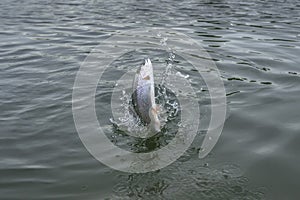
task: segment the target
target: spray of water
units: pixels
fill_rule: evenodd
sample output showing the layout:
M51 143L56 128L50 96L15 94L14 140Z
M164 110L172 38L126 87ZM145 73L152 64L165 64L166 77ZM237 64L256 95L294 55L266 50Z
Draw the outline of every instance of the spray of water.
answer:
M176 92L169 89L172 85L170 78L177 76L187 79L189 75L182 75L179 71L174 70L175 62L175 55L172 49L168 47L167 40L169 39L166 37L162 37L159 32L157 35L160 39L160 45L167 50L168 56L165 60L165 68L162 74L155 74L155 76L159 76L163 78L157 83L155 83L155 99L156 103L159 107L159 117L161 124L162 131L167 131L167 128L164 128L168 123L173 121L180 116L180 105L176 96ZM120 98L121 102L120 109L123 115L117 119L110 119L112 123L116 125L118 129L127 132L134 133L134 135L139 135L139 133L144 133L150 131L141 121L137 116L134 111L132 103L131 94L123 90ZM177 125L179 125L180 121L179 119Z

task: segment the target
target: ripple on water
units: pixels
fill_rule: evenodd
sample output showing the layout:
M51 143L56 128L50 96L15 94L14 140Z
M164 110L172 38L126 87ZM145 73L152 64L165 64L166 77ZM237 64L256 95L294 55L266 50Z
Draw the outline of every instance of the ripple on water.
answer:
M2 0L0 4L0 87L1 132L0 137L0 191L3 199L50 199L103 199L104 194L109 193L112 199L267 199L264 194L268 193L276 199L298 199L299 195L299 103L299 54L299 12L300 4L297 0L277 1L196 1L192 0L176 2L164 1L159 2L78 0L73 1L45 0L32 1ZM205 47L219 68L227 93L229 115L221 137L208 160L198 160L197 154L207 127L202 127L193 145L179 160L168 167L153 173L129 175L114 171L100 164L86 151L75 130L71 107L71 96L75 75L81 63L89 52L104 39L121 30L151 26L170 27L187 34ZM210 98L205 84L201 82L201 89L197 93L204 119L210 117ZM109 90L105 90L105 86L110 89L114 84L110 82L97 86L104 90L97 94L96 100L109 101ZM183 64L181 72L192 77L196 72L184 63L178 63ZM122 145L127 144L122 134L114 139ZM109 77L113 79L118 78L118 73L108 73ZM191 82L197 86L201 80L196 79ZM132 142L132 148L138 148L142 146ZM164 144L165 140L158 140L157 144ZM106 103L100 109L109 109ZM109 184L112 179L118 183ZM130 57L135 61L141 58Z

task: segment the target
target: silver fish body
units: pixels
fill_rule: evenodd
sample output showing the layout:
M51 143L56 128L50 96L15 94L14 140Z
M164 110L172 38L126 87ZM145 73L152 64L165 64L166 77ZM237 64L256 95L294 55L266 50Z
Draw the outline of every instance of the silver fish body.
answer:
M133 84L133 89L132 100L134 109L136 113L139 117L143 123L149 125L151 129L157 132L160 131L160 123L158 117L158 107L155 102L154 82L153 69L150 59L146 59L145 64L140 67L137 71Z

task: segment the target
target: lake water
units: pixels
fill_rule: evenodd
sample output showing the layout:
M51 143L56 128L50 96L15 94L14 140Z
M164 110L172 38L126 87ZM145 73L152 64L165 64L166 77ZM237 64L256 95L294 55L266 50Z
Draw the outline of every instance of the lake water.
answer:
M205 199L216 200L259 199L298 200L300 196L300 105L300 1L292 0L254 1L219 0L189 1L121 1L77 0L71 1L47 0L1 0L0 5L0 86L0 131L0 199L124 199ZM89 154L82 143L75 128L72 112L72 90L76 74L81 64L90 52L102 41L119 31L145 27L161 27L178 31L187 35L200 43L210 55L219 69L227 93L227 117L221 137L212 152L204 160L197 157L202 138L197 137L186 153L175 162L161 170L144 174L131 174L114 170L102 164ZM108 120L109 116L99 114L100 120ZM136 54L132 62L141 62ZM98 87L96 99L102 97ZM107 106L109 102L104 105L98 104L98 108ZM111 73L109 78L115 78L115 74ZM125 136L119 135L118 139L122 140Z

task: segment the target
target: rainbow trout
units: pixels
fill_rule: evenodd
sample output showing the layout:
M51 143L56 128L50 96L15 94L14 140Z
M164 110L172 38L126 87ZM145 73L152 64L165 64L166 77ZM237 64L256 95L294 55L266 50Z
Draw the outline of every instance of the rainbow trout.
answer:
M133 107L136 113L141 120L145 125L148 125L151 130L155 132L159 132L160 130L160 122L158 116L158 107L155 102L154 82L153 71L152 63L151 63L150 59L146 59L144 65L140 66L141 67L137 70L133 84L133 90L132 99Z

